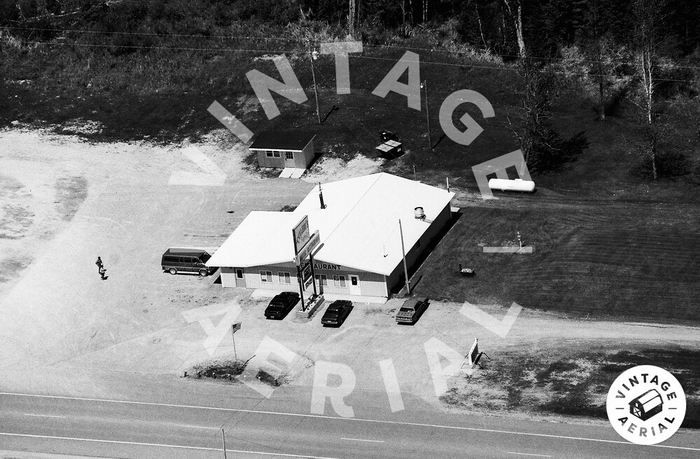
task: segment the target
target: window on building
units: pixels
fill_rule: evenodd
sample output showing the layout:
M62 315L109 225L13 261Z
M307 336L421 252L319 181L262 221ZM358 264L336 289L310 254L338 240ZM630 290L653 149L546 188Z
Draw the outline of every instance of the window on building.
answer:
M279 151L275 151L274 150L273 155L276 158L280 158L281 156L280 152Z
M261 281L262 282L267 282L271 283L273 281L272 276L272 272L270 271L260 271Z
M290 151L286 151L288 152L285 152L285 156L286 160L293 160L294 158L294 153Z
M334 286L339 287L345 287L346 285L346 280L344 275L335 275L333 276Z
M237 269L235 270L236 274L236 277L240 279L244 278L243 277L243 270L241 269Z
M291 282L291 278L290 273L283 272L279 272L278 275L279 282L282 283L290 284Z
M325 286L327 285L327 276L322 274L323 275L315 275L315 278L318 283Z
M266 151L266 156L269 157L273 157L273 152L269 150Z
M351 281L351 285L353 286L357 286L358 284L358 277L356 276L350 276Z

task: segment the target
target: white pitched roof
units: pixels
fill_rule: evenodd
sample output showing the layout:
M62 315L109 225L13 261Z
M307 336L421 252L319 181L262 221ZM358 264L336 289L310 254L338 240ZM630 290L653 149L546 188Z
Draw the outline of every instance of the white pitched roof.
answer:
M428 185L384 173L370 175L343 180L322 185L326 209L320 209L317 187L306 197L292 213L278 212L252 212L206 264L213 266L245 267L290 261L294 258L291 229L304 215L308 215L311 232L319 231L322 244L314 257L319 261L337 264L354 269L389 275L401 261L401 243L398 224L399 217L402 221L405 247L407 253L429 226L429 222L449 204L454 194ZM424 207L426 221L414 219L414 207Z
M299 217L290 212L252 211L205 264L209 266L244 267L288 262L294 259L294 251L291 232L291 228L298 222Z

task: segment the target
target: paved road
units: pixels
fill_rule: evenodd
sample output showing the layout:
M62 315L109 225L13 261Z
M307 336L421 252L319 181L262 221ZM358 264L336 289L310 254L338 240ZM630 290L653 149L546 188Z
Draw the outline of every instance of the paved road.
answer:
M697 433L681 432L661 447L641 447L621 441L609 427L600 425L580 425L434 413L423 413L412 421L362 418L345 418L279 411L270 408L260 409L219 408L207 406L7 393L0 393L0 451L29 451L105 457L223 457L220 426L224 426L228 457L323 457L346 458L377 457L389 458L430 457L441 458L474 457L635 457L698 457L700 450Z

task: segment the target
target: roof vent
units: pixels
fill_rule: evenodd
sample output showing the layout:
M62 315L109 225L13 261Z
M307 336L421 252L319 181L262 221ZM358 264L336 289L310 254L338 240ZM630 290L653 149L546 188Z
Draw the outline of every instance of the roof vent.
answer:
M425 218L425 213L423 207L415 207L414 211L414 215L416 219L424 220Z

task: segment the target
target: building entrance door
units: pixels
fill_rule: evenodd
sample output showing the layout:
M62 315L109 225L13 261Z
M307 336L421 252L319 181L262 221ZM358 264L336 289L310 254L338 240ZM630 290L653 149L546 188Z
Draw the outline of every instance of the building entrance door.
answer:
M239 287L246 287L246 284L243 269L237 268L235 270L235 278L236 286Z
M295 167L295 165L294 152L288 151L284 152L283 152L285 163L284 161L285 167Z
M359 283L359 277L355 275L350 275L350 281L349 290L350 294L357 295L361 295L361 289Z

